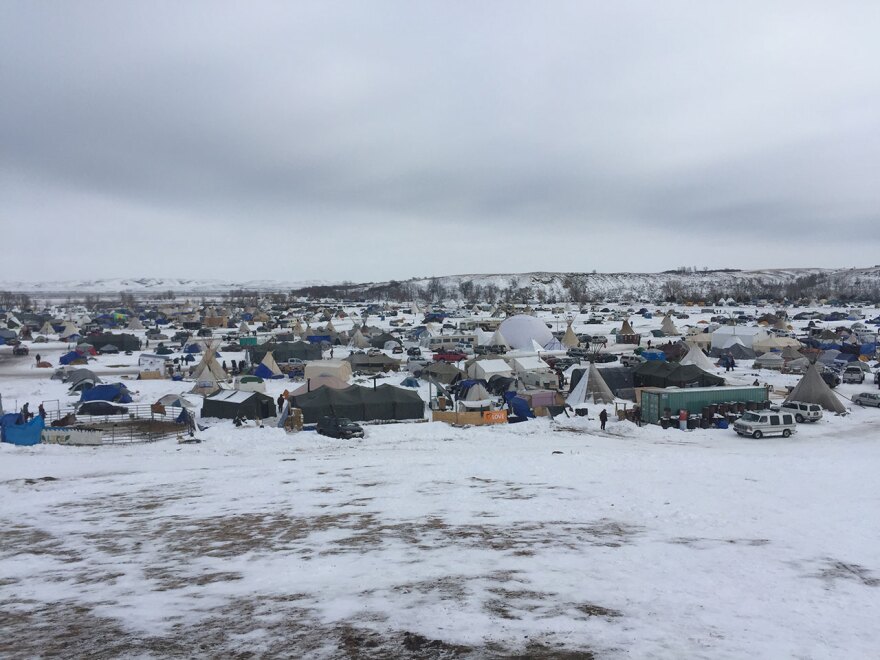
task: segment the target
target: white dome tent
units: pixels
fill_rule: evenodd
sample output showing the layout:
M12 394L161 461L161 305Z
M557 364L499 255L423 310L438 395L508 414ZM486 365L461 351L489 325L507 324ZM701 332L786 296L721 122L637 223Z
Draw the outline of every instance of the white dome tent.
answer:
M534 350L534 342L542 348L551 343L554 339L553 335L544 322L535 317L526 315L516 315L503 321L498 330L511 348L522 350Z

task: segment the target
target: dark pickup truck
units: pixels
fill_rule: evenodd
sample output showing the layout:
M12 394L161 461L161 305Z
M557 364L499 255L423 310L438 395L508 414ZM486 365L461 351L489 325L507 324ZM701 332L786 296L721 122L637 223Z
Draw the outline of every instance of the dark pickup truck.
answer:
M346 418L342 417L324 416L319 419L316 429L319 434L330 437L343 439L358 438L364 438L364 433L363 428L359 425Z

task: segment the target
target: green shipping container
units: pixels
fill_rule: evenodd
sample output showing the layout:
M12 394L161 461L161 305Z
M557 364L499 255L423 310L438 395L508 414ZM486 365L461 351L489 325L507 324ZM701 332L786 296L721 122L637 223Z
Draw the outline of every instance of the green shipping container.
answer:
M664 413L665 409L669 409L674 417L680 409L685 409L692 413L701 413L703 408L714 404L736 402L755 402L762 403L768 400L768 391L765 387L749 386L745 387L731 386L720 386L718 387L684 388L645 388L641 390L641 417L643 422L652 423L657 423Z
M240 337L239 340L239 344L242 346L257 346L257 337Z

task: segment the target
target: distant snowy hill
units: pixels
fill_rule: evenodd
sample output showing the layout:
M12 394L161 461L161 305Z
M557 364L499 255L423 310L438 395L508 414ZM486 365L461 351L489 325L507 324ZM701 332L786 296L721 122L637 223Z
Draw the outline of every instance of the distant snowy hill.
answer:
M467 274L382 282L340 284L328 281L231 280L170 278L121 278L40 282L0 281L0 290L36 294L114 294L122 292L142 294L160 294L170 291L176 294L214 294L239 289L263 292L300 292L313 295L436 299L440 297L478 299L495 299L500 292L517 292L517 296L553 300L625 299L686 298L715 299L719 297L778 296L846 297L880 300L880 266L865 268L837 269L808 268L751 270L667 271L659 273L576 273L542 272L495 274Z

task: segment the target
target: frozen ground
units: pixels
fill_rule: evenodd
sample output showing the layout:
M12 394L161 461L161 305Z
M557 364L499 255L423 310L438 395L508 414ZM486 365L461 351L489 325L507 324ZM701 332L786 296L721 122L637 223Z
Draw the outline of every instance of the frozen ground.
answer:
M526 654L539 657L784 658L874 658L880 645L880 532L878 472L880 465L880 417L875 410L856 410L847 419L833 418L805 427L792 439L745 440L725 431L680 432L612 423L603 435L591 420L538 421L496 428L460 429L431 423L371 427L364 442L348 444L305 433L214 425L199 445L157 444L98 448L0 446L0 607L3 624L0 653L3 657L72 656L118 657L283 655L293 657L493 657Z

